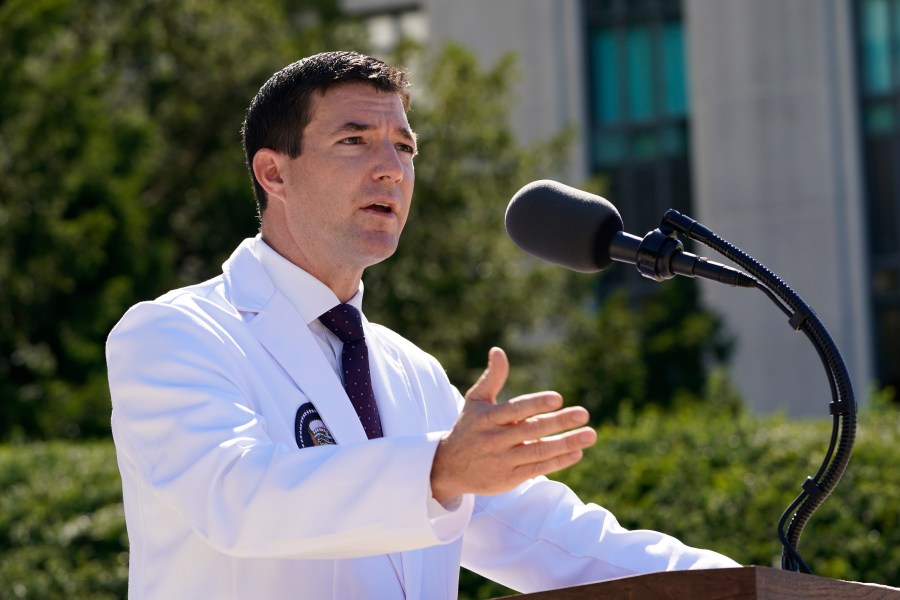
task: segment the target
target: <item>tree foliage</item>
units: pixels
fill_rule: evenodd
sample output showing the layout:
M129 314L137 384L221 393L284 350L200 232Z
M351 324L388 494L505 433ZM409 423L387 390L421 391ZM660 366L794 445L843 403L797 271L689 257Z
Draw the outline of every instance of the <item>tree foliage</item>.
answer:
M103 339L127 306L178 285L212 275L235 243L255 230L254 212L240 146L239 129L249 99L272 72L303 55L340 43L350 34L335 26L336 2L317 0L259 0L249 4L227 0L147 0L132 2L69 0L9 0L0 4L0 163L0 409L0 438L107 435L108 410Z
M623 406L636 411L651 406L671 406L686 402L701 402L708 398L709 375L722 370L731 351L732 343L719 316L701 308L698 287L692 279L678 278L656 284L652 293L637 296L619 288L594 307L590 303L599 296L596 287L585 287L590 283L604 285L602 278L573 284L570 296L581 297L588 310L570 312L561 346L553 355L555 386L569 401L589 408L594 424L616 418ZM723 397L713 400L736 408L742 403L733 390L722 388Z

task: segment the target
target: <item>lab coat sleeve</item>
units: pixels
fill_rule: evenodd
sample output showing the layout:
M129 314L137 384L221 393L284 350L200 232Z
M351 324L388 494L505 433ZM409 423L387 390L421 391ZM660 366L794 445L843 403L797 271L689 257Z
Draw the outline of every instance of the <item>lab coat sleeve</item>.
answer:
M524 483L512 491L495 496L478 496L472 519L463 541L462 565L520 592L532 592L658 571L736 567L741 565L726 557L712 551L689 547L670 536L650 530L627 530L619 525L613 514L598 505L582 503L570 489L561 483L540 477Z
M265 418L258 412L252 396L261 390L252 380L241 344L214 320L173 304L145 303L130 310L111 333L106 347L113 409L112 426L126 494L154 494L184 519L200 538L220 552L245 557L344 558L394 552L448 542L462 533L472 509L471 496L463 501L450 525L435 529L427 513L431 465L441 432L302 449L270 438ZM140 514L144 527L167 527Z

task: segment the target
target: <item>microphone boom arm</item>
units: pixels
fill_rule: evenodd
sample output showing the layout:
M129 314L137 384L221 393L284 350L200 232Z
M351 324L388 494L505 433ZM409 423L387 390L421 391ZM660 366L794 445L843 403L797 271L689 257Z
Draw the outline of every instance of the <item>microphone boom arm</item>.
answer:
M751 275L752 285L765 293L789 318L789 325L796 331L802 331L814 346L826 371L832 398L829 408L833 419L832 437L825 458L816 475L805 480L800 494L785 511L778 524L778 536L783 546L782 557L782 570L812 573L810 568L797 551L802 530L812 515L837 486L849 463L856 435L857 407L851 382L846 366L836 345L825 327L811 308L794 291L769 269L735 246L695 220L674 210L668 210L664 216L660 228L656 232L668 231L667 237L674 237L678 232L713 249L747 271ZM639 271L649 277L641 270L640 261L626 261L637 262ZM738 285L744 286L743 278Z

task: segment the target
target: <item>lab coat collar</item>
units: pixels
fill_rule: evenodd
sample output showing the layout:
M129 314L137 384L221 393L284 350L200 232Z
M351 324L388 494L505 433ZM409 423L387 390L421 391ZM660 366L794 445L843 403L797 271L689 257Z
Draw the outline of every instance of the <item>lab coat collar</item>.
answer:
M300 390L313 404L337 443L345 444L365 441L367 437L356 413L346 396L343 386L319 348L308 326L292 304L277 289L252 251L252 238L241 244L223 266L226 291L235 307L242 313L251 330L260 342L291 378Z

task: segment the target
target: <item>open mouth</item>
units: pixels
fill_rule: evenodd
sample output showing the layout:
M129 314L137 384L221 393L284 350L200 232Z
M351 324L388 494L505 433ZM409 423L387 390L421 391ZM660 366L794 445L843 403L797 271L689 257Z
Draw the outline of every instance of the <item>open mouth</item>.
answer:
M366 208L379 212L389 214L387 213L392 213L392 209L388 204L382 203L377 203L370 205Z

